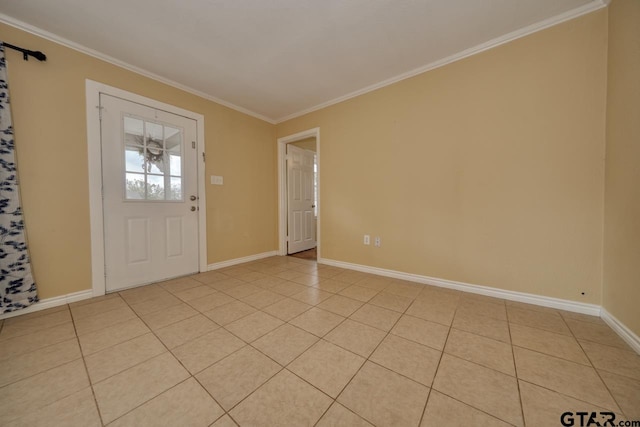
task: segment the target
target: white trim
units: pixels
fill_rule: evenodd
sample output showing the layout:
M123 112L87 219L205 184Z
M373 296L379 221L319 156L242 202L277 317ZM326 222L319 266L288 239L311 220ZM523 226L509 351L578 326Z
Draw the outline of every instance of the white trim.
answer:
M291 135L279 138L277 139L278 185L278 210L279 224L278 228L279 244L277 254L282 256L287 255L287 177L286 154L286 144L310 138L315 136L316 145L317 181L318 203L316 229L316 235L317 255L320 259L321 251L321 216L320 187L321 183L320 142L320 128L316 127Z
M247 115L254 117L272 124L276 124L274 120L268 117L231 103L206 93L161 76L150 71L143 69L120 60L90 48L24 22L4 14L0 13L0 22L66 47L114 65L143 76L216 103Z
M233 259L212 264L208 264L208 271L210 271L228 267L244 263L258 260L278 255L278 251L269 251L244 257Z
M141 68L132 65L67 39L4 14L0 13L0 22L29 33L130 71L171 86L272 124L278 124L384 87L471 56L564 22L598 10L607 6L611 0L596 0L587 4L493 39L486 42L402 74L390 78L350 93L277 119L270 118L264 115L236 105L211 95L166 78Z
M507 43L545 29L576 18L603 8L607 6L608 1L604 0L597 0L590 3L509 33L441 59L407 72L390 78L347 94L283 117L277 118L274 123L278 124L359 96L382 88L463 59Z
M89 290L80 291L60 296L44 299L26 308L6 313L0 315L0 320L18 316L51 308L91 298L93 297L93 289L87 289Z
M198 186L199 208L198 222L199 258L199 271L203 272L207 268L206 195L205 169L203 157L205 144L204 131L204 116L200 114L167 104L139 95L87 79L86 85L87 142L91 243L92 287L94 296L104 295L106 291L105 275L104 228L102 188L101 128L98 109L101 93L117 97L179 115L196 121L198 168Z
M319 259L317 263L368 273L445 288L471 293L520 302L585 314L599 316L601 307L597 305L526 293L506 290L485 286L466 283L420 275L373 267L328 259Z
M601 318L637 353L640 354L640 337L632 331L625 325L612 315L603 307L601 309Z

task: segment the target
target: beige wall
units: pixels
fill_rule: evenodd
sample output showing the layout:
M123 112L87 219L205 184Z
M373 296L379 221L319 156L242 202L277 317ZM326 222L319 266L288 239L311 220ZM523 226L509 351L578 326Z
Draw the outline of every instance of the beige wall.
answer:
M636 0L614 0L609 7L608 93L607 102L607 128L604 263L604 308L638 335L640 335L640 112L640 2Z
M41 299L91 288L90 243L85 98L85 78L94 80L205 115L206 175L224 175L224 186L206 185L208 262L212 263L276 249L276 179L275 126L227 108L5 25L0 24L0 38L10 43L45 52L48 58L47 62L23 61L19 52L7 50L9 77L22 196L34 272Z
M278 125L278 138L318 126L321 130L321 230L322 257L331 259L512 290L597 304L601 303L606 82L607 11L601 10L418 76ZM382 247L364 246L361 239L364 233L382 238Z

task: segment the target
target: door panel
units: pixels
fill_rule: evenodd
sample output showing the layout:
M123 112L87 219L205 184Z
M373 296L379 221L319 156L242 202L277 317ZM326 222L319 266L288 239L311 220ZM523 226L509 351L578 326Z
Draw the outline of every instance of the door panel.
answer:
M102 122L103 199L104 219L106 290L113 291L197 272L199 267L198 254L198 224L197 199L191 202L190 197L197 195L197 173L196 122L190 119L110 96L101 93Z
M289 233L288 250L289 254L311 249L316 246L314 206L314 173L315 153L288 144L287 149L287 158L288 214L288 227Z

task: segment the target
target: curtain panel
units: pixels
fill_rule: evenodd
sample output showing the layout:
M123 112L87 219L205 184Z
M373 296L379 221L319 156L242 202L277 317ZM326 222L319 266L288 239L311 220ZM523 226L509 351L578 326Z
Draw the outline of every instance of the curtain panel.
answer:
M20 201L17 166L15 155L13 129L10 108L5 56L3 45L0 41L0 189L0 314L24 308L38 301L37 290L32 274L28 252L23 216Z

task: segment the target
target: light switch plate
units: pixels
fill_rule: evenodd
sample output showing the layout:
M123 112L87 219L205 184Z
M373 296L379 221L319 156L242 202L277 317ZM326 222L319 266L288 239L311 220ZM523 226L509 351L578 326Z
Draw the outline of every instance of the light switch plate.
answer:
M209 178L211 179L211 184L216 185L223 185L223 177L221 176L217 176L213 175Z

